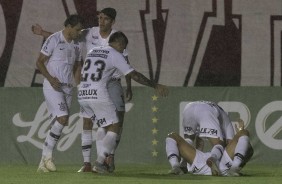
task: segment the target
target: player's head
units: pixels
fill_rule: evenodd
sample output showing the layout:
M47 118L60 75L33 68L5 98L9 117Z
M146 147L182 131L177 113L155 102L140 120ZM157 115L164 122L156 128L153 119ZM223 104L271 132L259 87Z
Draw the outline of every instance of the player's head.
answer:
M126 48L128 43L128 39L124 33L120 31L118 31L114 33L110 36L109 41L109 45L116 49L118 51L122 53Z
M74 14L72 15L71 15L66 19L64 23L65 29L67 33L70 37L72 39L76 39L80 35L82 28L83 21L82 17L78 16L80 15Z
M100 11L99 14L98 18L99 22L99 26L101 30L102 31L106 31L111 30L113 25L115 22L116 14L117 14L115 9L113 8L107 7L109 8L105 8Z

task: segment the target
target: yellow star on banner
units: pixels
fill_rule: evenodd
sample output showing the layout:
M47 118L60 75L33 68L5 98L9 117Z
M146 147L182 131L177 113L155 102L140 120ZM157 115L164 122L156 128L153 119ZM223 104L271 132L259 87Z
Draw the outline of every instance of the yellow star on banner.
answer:
M157 134L158 132L159 131L155 128L152 129L152 134Z
M152 153L153 158L154 157L157 157L158 153L155 149Z
M158 143L158 142L155 138L152 142L152 145L157 145Z
M152 123L155 124L158 122L158 118L154 117L152 119Z
M154 95L153 97L152 95L152 100L155 101L157 101L158 97L159 96Z
M158 110L159 109L155 106L153 106L152 109L153 112L157 112Z

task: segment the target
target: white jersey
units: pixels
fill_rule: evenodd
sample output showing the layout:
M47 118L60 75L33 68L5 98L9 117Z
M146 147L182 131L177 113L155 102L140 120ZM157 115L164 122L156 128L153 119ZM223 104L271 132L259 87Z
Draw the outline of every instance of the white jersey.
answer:
M234 130L231 122L226 112L219 106L215 102L201 101L194 102L188 103L185 107L183 111L183 122L184 134L190 135L197 134L201 137L205 137L220 138L221 140L232 139L234 136Z
M100 34L100 28L98 27L94 27L83 30L83 31L87 32L85 39L85 45L86 51L87 53L91 51L94 47L101 46L108 46L108 43L110 36L114 33L118 31L113 29L112 30L110 34L107 38L102 38ZM117 79L121 77L123 75L119 72L117 71L113 74L112 78L116 78ZM128 55L126 50L125 49L123 55L126 56Z
M63 35L62 30L51 35L45 42L42 47L41 52L43 54L50 57L46 64L46 67L51 76L56 77L61 83L68 84L72 84L73 80L73 67L75 63L75 61L81 61L81 45L78 43L74 43L74 41L68 43L65 39ZM52 88L52 87L46 78L44 81L44 87L47 88Z
M118 69L124 76L134 70L126 61L122 54L117 51L113 48L109 46L103 47L97 47L92 50L88 53L83 66L82 71L82 78L79 89L78 94L78 100L81 101L111 102L109 95L107 87L108 82L110 81L116 69Z

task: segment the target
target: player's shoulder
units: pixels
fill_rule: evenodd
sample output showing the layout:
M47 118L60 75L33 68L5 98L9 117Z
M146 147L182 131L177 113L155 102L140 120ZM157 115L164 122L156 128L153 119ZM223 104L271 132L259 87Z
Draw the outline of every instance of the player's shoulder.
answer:
M63 40L62 36L63 38L62 31L57 31L59 32L56 32L52 34L47 38L45 43L47 44L52 43L56 43L63 42Z

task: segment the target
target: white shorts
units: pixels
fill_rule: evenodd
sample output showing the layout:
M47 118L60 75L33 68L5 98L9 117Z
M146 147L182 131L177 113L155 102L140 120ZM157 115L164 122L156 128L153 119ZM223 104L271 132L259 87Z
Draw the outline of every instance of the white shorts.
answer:
M205 152L207 153L201 152L203 151L196 150L196 155L193 162L191 166L187 165L187 168L190 173L197 175L212 175L212 173L210 167L206 164L206 160L211 156L210 152ZM226 150L224 150L223 155L220 161L219 166L220 171L222 176L226 176L227 172L230 168L232 164L232 160L231 159L227 153Z
M69 115L69 111L72 99L71 90L72 89L69 89L69 93L67 94L63 92L59 92L54 90L55 89L47 89L43 88L43 94L44 94L47 107L48 110L50 114L54 117L59 117L67 115Z
M212 173L210 167L206 164L206 160L211 156L210 152L205 153L201 151L197 150L196 151L196 155L192 164L193 165L187 165L188 172L197 175L212 175Z
M217 109L217 108L211 105L201 102L194 102L187 104L183 112L183 122L184 134L191 135L199 133L199 137L203 137L220 138L222 141L225 137L222 133L222 128L221 130L219 119L218 121L219 113Z
M125 111L125 107L124 94L123 89L121 84L120 79L116 79L118 80L110 80L108 84L107 85L108 91L110 98L114 104L118 112L119 111Z
M93 117L92 121L96 123L98 127L105 127L111 124L114 124L119 122L115 107L113 103L111 102L102 102L84 101L79 101L79 103L81 107L81 111L83 111L83 115L86 115L83 117L87 117L89 118Z

